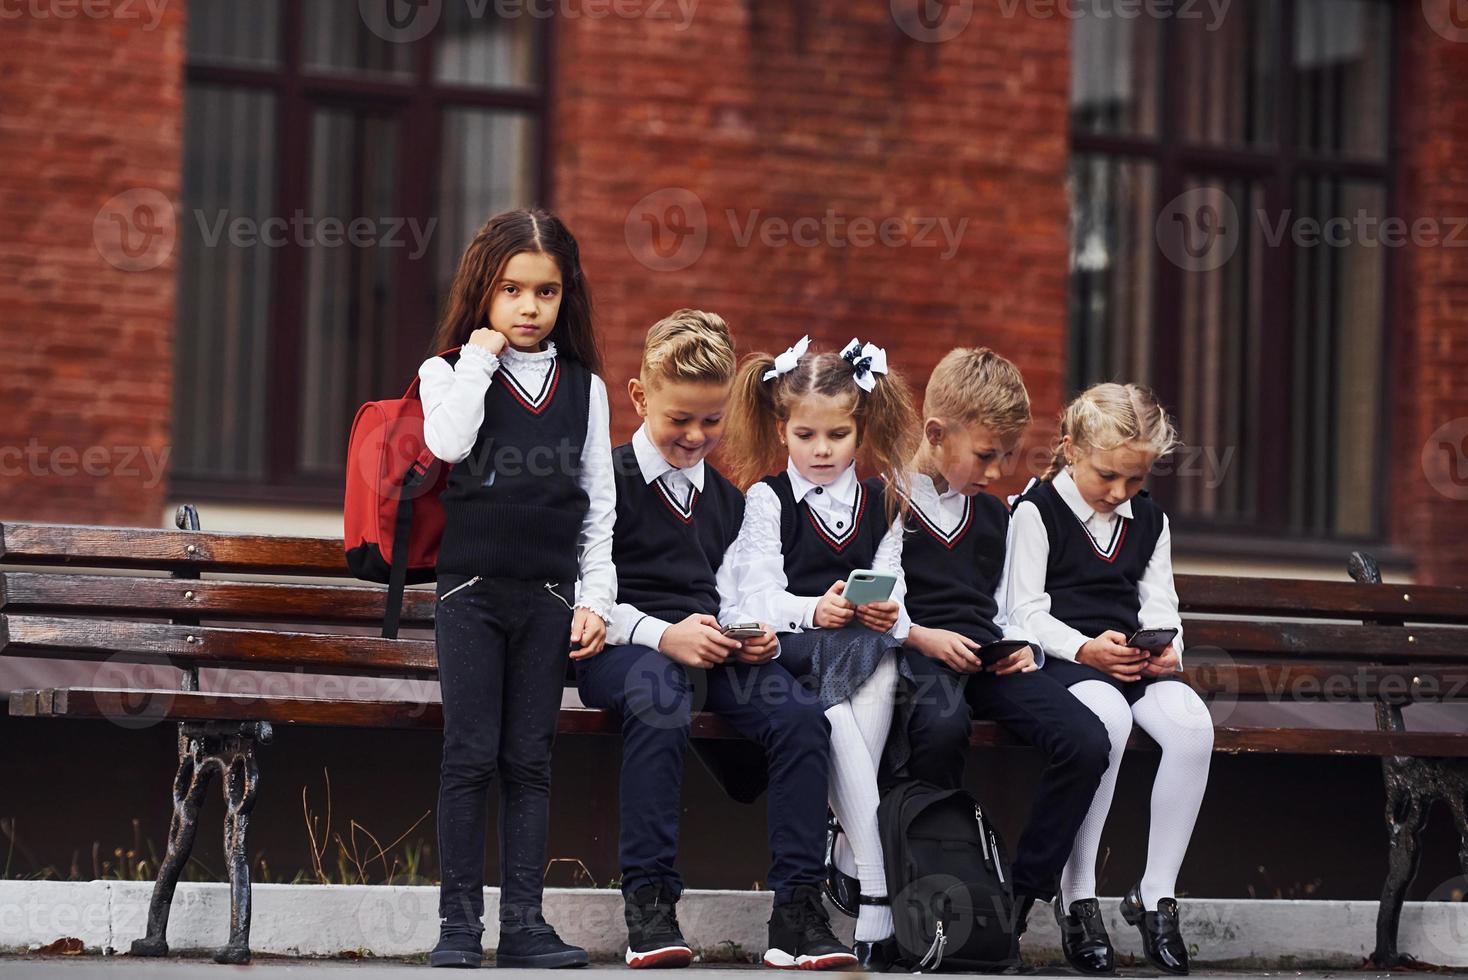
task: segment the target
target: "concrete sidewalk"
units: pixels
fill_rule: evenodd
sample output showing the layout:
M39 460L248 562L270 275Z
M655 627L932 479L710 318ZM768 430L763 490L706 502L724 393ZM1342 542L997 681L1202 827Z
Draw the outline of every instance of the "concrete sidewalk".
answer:
M87 956L56 958L0 958L0 980L153 980L220 980L244 970L254 970L265 980L290 980L308 976L323 980L381 980L430 976L424 964L393 961L358 961L257 959L251 967L218 966L208 961L170 959L163 961L136 960L123 956L105 957ZM751 978L778 975L755 967L692 968L660 974L678 980L732 980L731 973L741 973ZM1241 980L1248 977L1266 977L1278 980L1320 980L1341 976L1338 972L1268 972L1192 973L1194 980ZM557 974L569 980L627 980L632 973L621 965L596 965L588 969ZM494 974L502 980L546 980L546 971L507 970ZM1355 980L1406 975L1383 972L1343 971ZM1142 967L1120 970L1118 977L1157 977L1156 973ZM1077 976L1071 971L1052 969L1035 971L1036 976ZM436 977L463 976L458 971L441 971ZM1464 973L1440 975L1468 976Z

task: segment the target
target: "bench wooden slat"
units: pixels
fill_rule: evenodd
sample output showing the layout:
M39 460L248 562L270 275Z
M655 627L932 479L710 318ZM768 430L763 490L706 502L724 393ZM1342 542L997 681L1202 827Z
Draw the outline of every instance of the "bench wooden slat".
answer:
M1402 666L1358 665L1319 663L1259 663L1217 664L1192 662L1179 676L1209 701L1233 698L1252 701L1276 701L1284 703L1315 703L1372 702L1380 695L1389 699L1411 698L1422 701L1459 701L1468 699L1468 666L1428 666L1419 664Z
M238 619L380 626L384 616L387 589L369 586L306 585L170 578L11 571L0 573L0 609L57 612L80 615L185 616L219 620ZM405 626L431 626L435 609L435 594L424 589L405 592L402 621Z
M341 577L348 575L341 539L221 533L176 530L25 523L0 523L0 562L8 564L39 564L64 566L211 571L234 571L268 574Z
M149 721L260 721L317 726L431 729L442 727L441 705L437 702L392 702L244 696L165 690L127 690L92 688L54 688L48 708L37 707L36 717L110 719L138 724ZM1457 733L1425 732L1394 733L1375 731L1220 727L1215 730L1215 751L1226 753L1277 753L1352 756L1408 755L1426 757L1468 757L1468 740ZM557 728L564 733L619 735L622 727L614 715L590 708L563 708ZM994 722L975 722L971 742L977 746L1020 746L1018 742ZM693 732L696 737L733 738L738 734L720 717L700 712L694 719ZM1136 732L1128 746L1135 749L1155 749L1155 742Z
M165 658L175 666L234 667L253 669L299 669L309 672L340 674L429 675L437 673L433 640L385 639L378 637L192 626L3 613L0 617L0 654L65 659L155 663Z
M1267 655L1353 660L1462 663L1468 650L1468 631L1447 627L1406 627L1193 619L1184 622L1184 665L1195 653L1202 657L1206 652L1203 648L1218 648L1232 656Z
M1397 618L1412 622L1468 622L1468 588L1449 586L1426 586L1399 584L1364 584L1341 580L1302 580L1199 575L1177 575L1175 582L1183 612L1262 616L1281 615L1311 618L1372 619Z

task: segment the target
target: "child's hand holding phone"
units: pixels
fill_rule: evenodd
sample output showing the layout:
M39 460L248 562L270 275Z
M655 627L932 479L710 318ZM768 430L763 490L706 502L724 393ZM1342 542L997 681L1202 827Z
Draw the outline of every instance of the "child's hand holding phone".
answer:
M707 669L723 662L740 650L741 645L739 640L726 636L716 618L710 615L694 614L668 627L661 636L659 651L676 662L685 666L700 669Z
M1148 660L1148 654L1144 651L1127 645L1127 635L1115 630L1108 630L1082 645L1077 654L1077 662L1093 667L1124 682L1133 682L1140 678Z
M1142 671L1143 677L1156 677L1180 671L1180 658L1171 643L1161 651L1151 654Z
M819 601L812 619L813 625L818 628L839 629L849 624L855 615L855 607L843 597L846 582L837 580Z
M729 638L740 640L741 646L735 657L741 662L752 664L761 664L773 659L780 649L777 636L767 624L733 624L724 629L724 635Z

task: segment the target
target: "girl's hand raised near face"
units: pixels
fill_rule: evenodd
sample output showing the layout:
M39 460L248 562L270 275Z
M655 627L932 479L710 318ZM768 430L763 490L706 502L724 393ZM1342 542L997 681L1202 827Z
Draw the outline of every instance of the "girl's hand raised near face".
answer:
M467 343L482 348L497 357L502 353L508 341L504 334L486 327L481 327L472 332Z
M570 635L572 649L570 655L571 660L580 660L592 657L600 653L604 649L606 630L605 623L598 615L583 607L577 607L574 612Z
M838 629L850 624L855 614L855 607L843 597L845 582L837 580L819 600L812 620L815 627L833 629Z
M1124 682L1136 681L1141 677L1148 658L1147 652L1126 645L1126 634L1113 630L1107 630L1097 637L1086 642L1077 653L1077 662L1091 666Z

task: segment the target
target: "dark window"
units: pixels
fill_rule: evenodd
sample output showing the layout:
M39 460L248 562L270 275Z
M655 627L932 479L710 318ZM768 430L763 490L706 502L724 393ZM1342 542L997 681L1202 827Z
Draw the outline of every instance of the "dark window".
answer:
M1386 288L1391 253L1379 223L1390 214L1389 114L1393 11L1386 0L1254 0L1229 4L1220 20L1202 5L1171 5L1193 16L1119 18L1113 0L1094 0L1073 25L1069 380L1074 390L1104 379L1150 383L1178 418L1187 448L1154 478L1154 490L1193 540L1283 540L1370 540L1382 537L1385 508Z
M465 242L491 212L546 201L543 129L549 32L547 20L529 14L499 19L495 5L469 5L362 4L332 0L190 0L176 346L174 492L275 501L338 502L348 431L359 403L399 393L416 370ZM436 23L412 21L439 10Z

